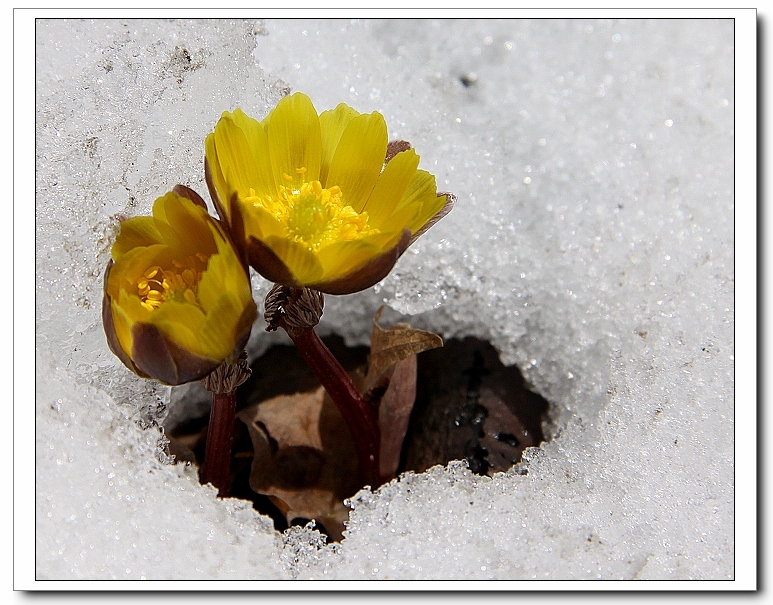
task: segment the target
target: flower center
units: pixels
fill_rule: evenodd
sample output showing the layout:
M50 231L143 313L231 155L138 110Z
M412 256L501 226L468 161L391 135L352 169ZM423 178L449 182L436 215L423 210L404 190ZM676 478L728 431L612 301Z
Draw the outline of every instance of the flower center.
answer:
M199 252L194 256L189 256L183 263L175 259L172 263L172 267L164 268L157 266L149 267L137 281L137 292L143 307L150 311L157 310L165 301L174 300L198 305L197 292L198 284L207 265L208 260L207 256Z
M304 182L298 188L294 188L291 184L280 186L276 196L256 196L254 189L250 189L250 194L244 201L263 208L275 217L284 227L286 237L304 245L310 250L316 252L324 245L335 241L359 239L367 235L378 233L378 230L368 225L368 212L359 213L344 201L341 189L337 185L324 189L319 181ZM302 176L307 171L304 167L295 171ZM292 177L284 173L284 179L291 183Z

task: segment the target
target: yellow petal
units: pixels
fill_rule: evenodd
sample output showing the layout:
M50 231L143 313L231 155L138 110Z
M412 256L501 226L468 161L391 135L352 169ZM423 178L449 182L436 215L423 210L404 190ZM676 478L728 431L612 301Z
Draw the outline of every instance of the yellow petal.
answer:
M415 232L444 205L442 199L438 205L435 177L424 170L417 170L407 189L392 215L379 226L384 231L393 231L408 228ZM437 210L433 210L437 205Z
M389 161L377 181L364 209L368 213L370 225L380 229L382 224L394 211L404 195L416 172L419 162L419 157L413 149L399 153Z
M132 346L133 342L131 331L134 323L124 309L118 300L114 299L111 302L111 308L115 333L122 349L127 357L131 357Z
M244 307L252 301L251 290L249 279L229 242L222 238L218 243L218 253L209 257L207 266L198 284L198 301L208 315L214 307L223 292L232 292L241 302L241 308L237 314L238 315Z
M202 349L209 352L211 357L218 359L223 359L229 355L240 335L234 333L244 307L235 295L227 290L223 290L211 310L207 313L206 318L199 332Z
M269 195L274 195L276 191L274 180L271 175L271 165L268 138L264 129L257 120L246 115L241 109L237 107L232 114L234 124L241 129L244 134L251 151L250 175L249 173L250 185L258 196Z
M338 185L342 189L344 203L354 208L357 212L361 212L374 187L383 166L388 142L387 128L383 116L377 112L362 114L351 119L342 134L332 159L326 182L327 187Z
M417 170L403 198L398 205L397 210L410 206L419 207L416 213L406 226L414 233L420 229L424 224L442 208L445 203L445 197L437 197L437 189L435 176L423 170Z
M418 203L422 203L436 195L437 191L435 177L426 171L422 170L417 170L410 182L398 205L395 210L399 210L407 206Z
M308 181L318 180L321 160L321 137L319 117L309 97L301 93L296 93L283 98L264 123L266 127L273 175L277 187L290 185L299 189L304 179ZM307 169L305 175L296 171L303 168ZM287 180L284 175L291 177Z
M320 264L324 271L322 279L326 281L338 278L362 266L372 258L383 252L383 248L365 239L340 241L331 244L321 249L317 255Z
M361 114L342 102L333 110L327 110L322 112L319 117L320 123L322 143L322 155L319 179L324 188L327 178L332 159L343 132L346 127L353 118Z
M227 184L227 200L234 191L242 198L247 196L251 187L256 189L271 176L265 174L265 168L257 165L253 158L252 149L243 130L235 124L233 116L225 112L216 126L214 133L215 149L220 168L224 179ZM267 189L264 185L263 189Z
M208 226L211 218L203 208L172 192L170 192L155 202L153 211L159 229L165 236L166 242L183 258L194 255L198 252L207 255L214 253L216 248L213 238ZM170 229L169 233L166 229L166 224ZM170 234L174 232L174 237Z
M121 290L118 295L117 300L120 307L132 324L146 320L150 312L144 307L143 307L138 297L134 292L123 290Z
M199 303L207 313L216 305L219 297L226 285L227 268L222 255L218 254L210 256L206 271L204 271L198 285L198 291L197 291Z
M162 236L157 228L153 217L145 216L138 216L122 221L120 225L120 234L112 248L111 253L114 260L128 251L139 246L148 246L163 242Z
M286 232L286 229L280 221L263 208L247 202L240 205L241 214L244 224L245 233L262 240L272 236L280 236Z
M365 236L364 240L383 251L387 250L395 246L402 237L402 229L390 232L383 231Z
M217 358L202 346L198 336L205 321L205 315L197 305L174 301L167 301L151 313L145 321L150 324L156 325L160 330L177 344L194 354L204 357Z
M420 205L420 209L408 226L412 233L416 233L418 231L434 216L442 209L446 202L446 197L435 194L434 198L425 197Z
M285 265L290 271L299 284L305 284L312 283L322 278L323 270L314 253L310 251L306 247L291 240L277 237L270 237L263 241L277 256Z
M409 225L414 223L421 209L420 204L412 204L394 212L384 223L381 228L383 231L391 233L406 228L410 228Z
M322 280L308 284L312 288L331 294L338 295L354 293L370 287L387 276L402 252L406 249L410 242L410 231L406 229L398 234L394 244L382 251L380 246L373 246L379 249L379 253L373 255L372 250L365 250L358 246L356 249L353 245L349 250L340 250L339 258L346 259L356 258L360 263L347 266L329 267L331 274ZM341 274L334 277L333 271Z
M153 207L153 217L156 227L161 235L163 243L179 254L186 246L185 241L185 236L181 237L179 231L171 226L177 222L177 208L173 208L174 203L178 196L172 192L170 192L155 200ZM168 218L167 214L171 214L171 218Z

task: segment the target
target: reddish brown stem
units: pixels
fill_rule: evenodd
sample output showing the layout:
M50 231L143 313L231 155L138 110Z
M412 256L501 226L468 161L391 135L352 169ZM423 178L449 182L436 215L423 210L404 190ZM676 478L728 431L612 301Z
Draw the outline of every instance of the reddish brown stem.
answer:
M380 432L375 411L365 401L347 373L316 333L313 328L288 329L287 331L310 368L320 381L338 408L352 435L358 456L360 469L364 482L374 488L380 486L379 464Z
M212 483L218 490L218 497L223 498L228 497L230 464L235 419L236 401L236 390L226 394L212 393L212 406L210 414L210 422L208 428L204 463L200 475L201 484Z

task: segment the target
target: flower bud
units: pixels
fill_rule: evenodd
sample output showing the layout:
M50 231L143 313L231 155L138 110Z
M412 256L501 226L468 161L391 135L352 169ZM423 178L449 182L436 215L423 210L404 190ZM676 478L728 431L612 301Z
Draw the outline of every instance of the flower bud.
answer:
M257 315L248 274L223 227L207 213L205 204L195 192L180 185L155 201L152 216L133 217L122 222L104 278L103 323L110 349L124 364L138 375L172 385L177 385L203 378L225 361L234 361L244 348Z

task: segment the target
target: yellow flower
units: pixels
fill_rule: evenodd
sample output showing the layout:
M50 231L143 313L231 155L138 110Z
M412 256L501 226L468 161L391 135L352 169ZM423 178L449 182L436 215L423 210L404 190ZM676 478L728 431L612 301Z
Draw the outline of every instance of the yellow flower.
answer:
M454 197L450 194L438 194L434 176L418 168L419 157L408 144L389 144L385 121L381 113L361 114L344 104L318 115L309 97L298 92L283 99L261 123L239 110L224 113L206 142L205 170L209 189L222 220L229 224L236 244L251 265L267 279L285 285L310 288L333 294L344 294L366 289L385 277L400 256L415 239L450 210Z
M105 274L103 306L103 323L109 346L125 365L139 375L173 385L201 379L226 360L232 361L243 349L257 315L247 272L222 226L207 213L205 204L195 192L180 185L154 202L153 216L134 217L122 222L120 232L112 248L112 257Z

